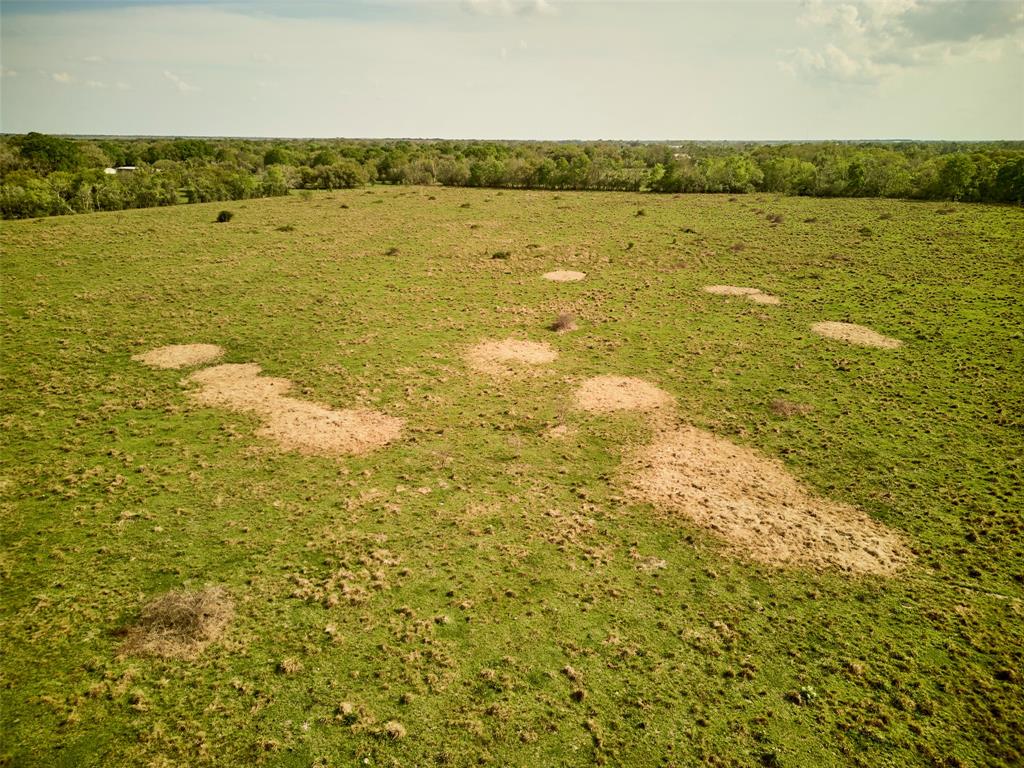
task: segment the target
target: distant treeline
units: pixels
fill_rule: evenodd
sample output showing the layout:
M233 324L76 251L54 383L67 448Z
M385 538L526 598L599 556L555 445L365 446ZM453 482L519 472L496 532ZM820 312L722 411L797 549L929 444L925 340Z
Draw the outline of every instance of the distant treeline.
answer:
M1024 202L1024 142L954 143L930 142L827 142L776 144L717 142L652 143L632 142L515 142L423 140L287 140L120 138L68 138L31 133L0 137L0 216L16 218L283 195L294 189L341 189L376 183L566 190L622 190L658 193L732 193L769 192L793 195L879 197L1014 203Z

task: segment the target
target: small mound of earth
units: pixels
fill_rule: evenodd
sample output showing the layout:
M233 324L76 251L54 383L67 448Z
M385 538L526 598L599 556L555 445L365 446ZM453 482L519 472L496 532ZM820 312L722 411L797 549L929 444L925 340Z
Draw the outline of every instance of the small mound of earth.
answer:
M224 355L225 350L221 346L210 344L191 344L187 345L174 345L166 346L132 356L132 360L142 363L151 367L163 369L177 369L199 365L211 362L218 359Z
M759 289L754 288L723 285L712 285L703 287L704 291L712 294L724 296L742 296L753 302L766 305L776 305L781 303L778 297L764 292Z
M373 410L361 409L338 410L284 395L293 386L288 379L260 376L261 366L254 364L224 364L193 373L186 381L199 384L201 388L192 395L201 404L257 414L264 422L257 434L274 440L285 449L319 455L355 455L373 451L399 438L405 421Z
M509 376L534 367L552 362L557 359L558 353L546 343L509 339L498 341L484 341L467 350L466 359L470 366L481 372L498 376Z
M198 591L172 591L155 598L143 607L139 623L128 629L121 651L128 654L192 659L224 634L234 614L233 602L223 587L209 587Z
M879 334L871 329L860 325L842 322L825 321L813 324L810 329L819 335L829 338L838 340L857 345L891 349L902 346L902 341Z
M609 375L604 375L589 379L583 382L574 394L575 404L579 409L595 413L607 413L626 410L650 410L673 404L673 397L666 392L638 378Z
M586 273L568 270L557 270L543 274L542 277L547 280L558 282L574 282L583 280L586 276Z
M849 573L891 575L912 559L909 551L898 535L854 507L817 496L800 484L780 462L696 427L682 427L661 434L651 445L641 450L627 472L635 496L665 511L681 513L723 539L736 553L755 561L778 566L798 566L838 569Z
M567 438L573 433L567 425L561 424L547 429L543 434L547 439L556 440L561 440Z

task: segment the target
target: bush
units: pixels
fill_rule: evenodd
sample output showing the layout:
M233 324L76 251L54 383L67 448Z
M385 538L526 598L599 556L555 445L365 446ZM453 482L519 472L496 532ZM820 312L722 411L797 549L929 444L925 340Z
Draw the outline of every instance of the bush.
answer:
M233 217L233 212L227 210L223 210L218 213L216 220L217 223L225 223L230 221Z

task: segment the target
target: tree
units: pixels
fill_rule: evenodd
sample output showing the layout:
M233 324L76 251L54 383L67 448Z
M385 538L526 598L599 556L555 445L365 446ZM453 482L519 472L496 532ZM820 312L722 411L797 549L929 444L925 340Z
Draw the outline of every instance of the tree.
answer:
M968 156L961 154L955 154L948 157L941 167L936 181L938 194L943 198L956 201L971 195L975 179L976 169L975 163Z
M56 171L75 171L79 164L80 154L78 145L72 140L32 132L15 140L15 144L18 148L21 155L35 168L44 174Z

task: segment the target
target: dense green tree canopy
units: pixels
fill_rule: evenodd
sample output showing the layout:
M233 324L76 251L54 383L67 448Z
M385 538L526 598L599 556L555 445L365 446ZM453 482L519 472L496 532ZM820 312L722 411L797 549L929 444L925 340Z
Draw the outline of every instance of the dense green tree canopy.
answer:
M789 144L732 142L521 142L429 140L263 140L174 138L128 138L82 139L32 134L0 137L0 215L11 218L288 194L294 188L338 189L373 183L548 189L647 191L657 193L709 192L734 194L761 191L793 195L887 197L1017 203L1024 201L1024 142L963 143L935 142L810 142ZM105 173L108 166L138 166L134 172Z

